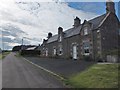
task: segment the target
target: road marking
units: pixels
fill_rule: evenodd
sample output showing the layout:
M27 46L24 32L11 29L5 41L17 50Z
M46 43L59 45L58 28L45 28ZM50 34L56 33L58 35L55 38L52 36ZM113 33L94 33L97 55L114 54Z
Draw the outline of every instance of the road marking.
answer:
M45 68L34 63L23 57L22 58L26 61L39 68L55 76L62 80L66 80L64 78L57 74L47 69L45 69Z

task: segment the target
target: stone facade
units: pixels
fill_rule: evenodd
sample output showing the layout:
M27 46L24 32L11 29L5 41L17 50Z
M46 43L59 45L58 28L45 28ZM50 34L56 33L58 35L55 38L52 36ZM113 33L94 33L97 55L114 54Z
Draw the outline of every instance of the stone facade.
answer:
M99 59L106 60L106 58L110 51L115 50L116 50L119 48L118 41L119 30L118 29L119 21L115 13L115 11L114 2L106 2L106 13L100 16L88 21L86 19L82 24L81 21L77 16L74 20L74 23L73 28L68 29L63 32L63 28L61 27L58 28L58 34L53 36L52 35L50 32L48 35L48 39L43 41L43 43L39 48L41 51L41 56L44 57L51 57L72 59L76 59L80 60L84 58L84 57L88 57L92 59L93 60L97 60Z

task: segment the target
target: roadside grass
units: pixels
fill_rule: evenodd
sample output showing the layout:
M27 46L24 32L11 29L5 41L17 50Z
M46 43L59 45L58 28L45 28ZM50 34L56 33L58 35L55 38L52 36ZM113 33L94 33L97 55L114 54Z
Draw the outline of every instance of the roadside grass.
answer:
M20 52L16 52L15 56L17 57L21 57L21 56Z
M118 80L119 82L118 77L118 67L120 68L118 65L119 64L96 64L92 66L86 70L81 73L76 74L78 75L73 75L68 78L65 82L66 84L71 86L75 88L118 88ZM120 74L120 70L119 68L119 72Z
M10 52L4 52L0 54L0 60L4 59Z
M0 61L2 58L2 52L0 55Z

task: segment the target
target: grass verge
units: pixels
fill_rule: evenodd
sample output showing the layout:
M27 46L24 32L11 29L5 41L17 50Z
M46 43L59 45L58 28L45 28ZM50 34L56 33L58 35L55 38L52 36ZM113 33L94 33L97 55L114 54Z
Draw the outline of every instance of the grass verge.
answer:
M2 58L2 52L0 55L0 61Z
M17 57L21 57L21 56L20 52L16 52L15 56Z
M118 88L118 64L96 64L90 67L90 68L86 70L81 73L79 73L76 75L74 75L70 77L65 82L69 85L75 88ZM120 73L120 70L119 71Z
M0 60L4 59L10 52L4 52L0 54Z

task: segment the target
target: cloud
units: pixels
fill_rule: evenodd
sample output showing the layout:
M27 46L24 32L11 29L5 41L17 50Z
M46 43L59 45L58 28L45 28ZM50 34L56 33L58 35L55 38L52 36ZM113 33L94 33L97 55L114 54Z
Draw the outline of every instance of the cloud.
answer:
M5 25L1 25L0 28L0 32L2 32L0 37L1 43L1 47L3 44L5 48L6 46L8 50L9 47L9 49L13 47L13 45L20 45L22 41L22 36L28 35L18 27L12 24L9 24L9 23ZM30 41L26 40L25 41L24 43L26 44L30 44ZM7 46L8 44L8 48Z
M12 43L12 47L14 43L22 44L21 43L20 38L24 37L25 36L29 38L31 38L31 40L26 40L25 43L35 44L39 45L38 44L42 43L42 39L46 38L48 32L52 32L54 34L52 35L57 34L58 30L56 29L60 26L62 26L64 29L65 30L71 27L72 27L74 18L77 16L80 17L81 21L82 19L82 23L84 19L90 19L96 16L97 16L97 14L88 12L85 12L81 10L77 10L70 7L69 7L67 3L56 3L58 2L53 3L33 2L20 2L17 0L17 4L15 1L16 0L0 0L0 13L2 13L0 16L0 21L1 19L0 25L4 31L3 30L3 34L7 36L7 37L6 41L10 43L11 41ZM10 36L15 37L17 37L17 40L14 41L10 39L11 38ZM5 29L8 23L9 24L7 28L9 30L5 30ZM8 40L8 35L9 37L9 39ZM7 45L10 46L11 44Z

